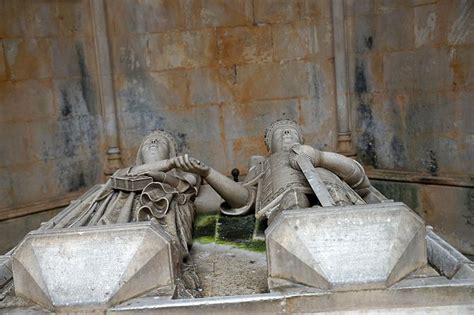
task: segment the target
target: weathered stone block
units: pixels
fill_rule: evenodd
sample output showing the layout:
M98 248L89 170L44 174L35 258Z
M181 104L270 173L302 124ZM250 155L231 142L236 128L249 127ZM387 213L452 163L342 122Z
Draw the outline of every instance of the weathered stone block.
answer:
M52 61L51 50L51 43L50 39L43 39L26 38L22 39L3 40L6 59L10 74L10 79L15 80L30 79L34 78L39 79L44 78L48 78L52 76L51 65Z
M16 164L20 164L27 163L32 160L32 157L29 148L30 138L24 129L28 128L26 123L18 122L20 123L4 123L0 124L0 142L2 145L0 152L0 166L5 167L12 166Z
M245 26L241 27L217 29L217 35L218 55L220 63L227 66L244 63L261 62L271 61L272 55L272 41L271 28L268 26Z
M97 73L96 68L96 59L93 39L88 37L60 37L52 39L52 68L54 76L58 78L62 78L74 76L80 76L84 80L92 80L92 78Z
M189 79L189 86L190 100L192 105L214 104L218 104L230 101L232 98L231 90L224 84L220 82L219 74L216 69L208 68L197 68L189 71L188 75Z
M21 37L25 33L26 29L26 17L24 3L23 1L2 1L0 4L0 38L8 38Z
M0 122L13 122L28 121L38 119L51 117L55 115L55 111L52 93L51 84L49 81L30 80L22 80L24 81L12 82L0 82L0 98L2 101L2 106L0 106Z
M384 63L383 65L384 54L380 53L365 53L367 54L355 55L354 68L349 74L351 77L352 86L355 88L357 93L368 93L381 92L385 89L384 82ZM388 71L392 71L391 67Z
M474 43L474 32L472 32L474 25L474 15L472 5L469 1L455 1L453 2L447 2L440 5L440 9L446 18L446 24L447 40L449 45L457 45L470 44Z
M427 261L426 255L425 227L423 221L405 205L401 203L388 203L371 205L312 209L291 210L282 212L266 231L267 255L269 277L288 280L326 290L338 291L383 288L389 287L415 270L426 265Z
M377 16L377 30L381 32L377 34L378 40L382 42L382 47L387 51L396 51L414 49L414 30L413 13L412 9L403 9L391 10Z
M0 81L6 80L7 78L6 66L6 62L4 56L5 56L3 46L1 40L0 42Z
M16 204L26 204L36 202L40 200L44 200L45 196L49 196L51 192L50 182L44 180L51 177L51 172L48 163L41 161L37 161L9 167L12 173L11 178L11 182L14 200Z
M152 106L160 108L169 107L182 106L186 104L188 94L187 87L187 76L185 72L178 71L178 72L155 73L151 73L151 86L152 90L145 92L151 93L153 102Z
M299 117L299 124L302 128L304 135L306 144L310 145L323 150L328 151L335 147L337 137L336 136L337 132L336 127L337 126L336 119L336 107L334 98L328 95L320 101L313 99L300 99L300 106L301 108Z
M374 1L372 0L349 0L345 2L345 5L344 12L346 16L360 16L369 15L374 13Z
M451 51L450 60L450 65L452 73L452 78L453 80L452 85L457 87L472 84L474 83L474 50L470 47L457 47Z
M27 31L30 36L41 37L55 36L58 32L58 22L56 8L56 3L51 1L45 0L40 1L25 1L26 11Z
M240 66L236 67L237 75L236 86L238 99L242 101L282 98L287 98L307 96L309 92L309 80L308 76L309 68L308 64L303 62L291 61L292 62L276 63L255 64Z
M97 116L100 112L98 94L96 90L95 77L90 75L87 71L79 78L53 80L53 92L55 104L57 104L59 113L56 114L62 118L69 118L75 116Z
M13 254L13 272L16 294L25 297L53 310L105 309L112 305L122 302L156 288L173 285L175 265L172 258L170 239L160 226L147 223L81 228L64 231L35 232L28 235Z
M150 41L150 36L148 35L134 34L136 35L118 35L111 37L112 65L114 72L118 74L131 74L150 70L151 66L150 52L148 48Z
M93 35L92 24L91 10L90 9L89 2L81 0L83 1L65 2L61 1L57 2L57 14L59 22L59 30L60 34L65 36L72 35L78 35L91 36Z
M439 90L446 89L453 81L452 72L448 70L450 67L450 53L448 48L427 48L423 49L418 49L415 53L415 64L413 65L414 87L415 89L426 90Z
M192 29L210 27L220 27L246 25L252 24L253 20L252 9L252 0L235 0L231 1L227 0L186 0L184 3L184 11L186 15L186 23L188 29Z
M155 34L150 36L150 50L151 66L152 70L164 70L173 68L207 66L212 64L215 60L216 52L215 33L211 30L207 29L198 31L165 33Z
M415 43L415 48L418 48L422 46L431 46L436 43L440 42L442 31L440 27L440 22L437 16L437 5L425 5L423 6L419 6L414 8Z
M371 51L378 51L383 49L383 42L379 37L381 34L381 30L376 27L376 15L370 15L368 16L361 16L347 17L346 19L347 41L347 47L351 52L353 51L357 53L363 53Z
M408 90L413 89L414 83L414 68L417 61L416 55L412 52L396 52L394 53L390 53L384 54L383 61L384 83L386 90Z
M227 106L228 114L224 116L224 128L226 131L226 139L238 139L248 137L260 137L263 139L262 131L272 122L277 119L284 117L298 121L299 119L299 111L298 100L294 99L290 99L286 100L279 100L257 101L246 103L234 103ZM250 155L244 160L246 161Z
M11 176L10 172L8 168L4 167L0 167L0 208L6 208L12 205L13 205L13 198L11 182ZM0 125L0 128L4 128L3 125ZM2 254L6 250L1 250ZM3 162L2 165L3 166Z
M97 151L93 151L90 153L80 153L82 154L74 157L61 158L47 162L50 166L51 190L50 194L56 196L62 196L67 193L80 191L91 187L98 182L104 182L104 173L105 157L99 155Z
M318 36L324 36L324 34L319 34L317 26L313 23L309 21L300 21L289 24L277 24L272 27L272 34L274 54L274 60L279 60L303 58L319 52L319 45Z
M107 0L107 8L110 9L110 19L108 19L110 28L115 35L121 35L125 33L153 33L179 29L183 29L185 24L185 16L182 11L181 1L169 0L131 0Z
M254 14L256 23L272 23L287 22L295 20L300 16L301 6L301 1L271 0L254 0Z

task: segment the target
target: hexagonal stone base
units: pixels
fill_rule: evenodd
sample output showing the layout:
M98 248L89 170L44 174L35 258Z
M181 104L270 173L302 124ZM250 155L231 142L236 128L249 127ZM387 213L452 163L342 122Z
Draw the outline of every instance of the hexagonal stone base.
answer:
M174 270L169 239L160 226L148 222L119 225L99 226L38 232L33 232L26 236L13 255L13 275L16 294L25 297L53 310L89 308L103 309L142 294L154 288L174 285Z
M427 262L426 253L425 226L423 220L402 203L389 203L340 207L289 210L282 212L266 231L268 269L270 278L286 280L325 290L351 290L381 288L389 287L416 269L425 266Z

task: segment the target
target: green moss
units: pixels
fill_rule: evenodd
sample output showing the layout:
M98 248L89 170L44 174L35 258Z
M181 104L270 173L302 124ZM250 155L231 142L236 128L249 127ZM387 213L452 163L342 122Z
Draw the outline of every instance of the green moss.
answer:
M214 238L216 233L216 223L218 219L218 215L201 215L197 216L194 222L194 228L193 237L196 238L206 236Z
M215 242L215 238L210 236L201 236L193 238L193 241L198 243L205 244L213 243Z
M251 215L234 217L230 216L220 216L218 220L219 224L217 230L217 238L224 241L242 241L251 240L253 233L255 225L255 217L252 213Z

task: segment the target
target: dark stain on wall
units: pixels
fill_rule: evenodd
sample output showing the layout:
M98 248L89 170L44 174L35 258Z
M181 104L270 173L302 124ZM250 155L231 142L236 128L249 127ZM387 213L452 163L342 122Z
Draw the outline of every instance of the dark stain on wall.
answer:
M60 91L61 97L61 102L60 106L61 114L63 117L67 117L68 116L72 113L72 105L69 101L67 91L63 89Z
M420 211L420 207L419 192L417 186L413 184L384 181L371 180L371 184L378 190L388 198L396 201L400 201L405 203L412 209L418 212ZM423 216L420 212L419 214Z
M361 62L356 62L355 84L354 88L357 95L359 104L357 108L358 120L360 122L362 131L358 140L358 154L362 162L367 165L371 165L376 168L378 167L377 154L376 155L375 123L371 107L369 102L363 100L366 98L364 97L368 90L364 64Z
M399 139L397 136L393 136L390 145L392 157L394 164L397 168L401 168L404 166L406 158L405 150L405 146L404 145Z
M367 83L365 72L365 66L362 62L358 62L356 63L355 76L355 88L354 86L355 91L359 97L360 98L363 94L368 92L368 88Z
M360 103L357 109L359 121L361 121L363 125L363 129L358 140L359 156L363 163L367 165L371 165L376 168L378 167L377 155L376 151L375 128L375 124L374 124L372 111L369 104Z
M88 71L84 54L84 49L82 44L78 43L76 46L76 51L78 58L79 67L80 73L80 81L82 92L82 96L86 103L88 111L92 116L96 114L95 92L93 88L92 81Z
M373 38L374 37L371 36L367 37L365 41L366 45L366 47L370 50L372 49L373 45Z
M437 156L435 151L433 150L429 150L428 153L428 160L426 161L425 162L427 169L433 176L437 176L438 168Z
M78 174L74 174L74 176L69 177L69 181L67 187L68 192L71 192L76 191L87 186L84 173L82 170L79 170Z

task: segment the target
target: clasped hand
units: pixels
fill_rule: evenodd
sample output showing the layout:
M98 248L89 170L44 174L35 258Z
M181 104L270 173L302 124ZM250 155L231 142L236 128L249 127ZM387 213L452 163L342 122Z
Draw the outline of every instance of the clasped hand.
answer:
M171 161L175 167L187 172L193 173L198 175L204 178L208 176L210 172L210 167L198 160L189 156L188 154L184 154L186 155L176 157L171 159Z

